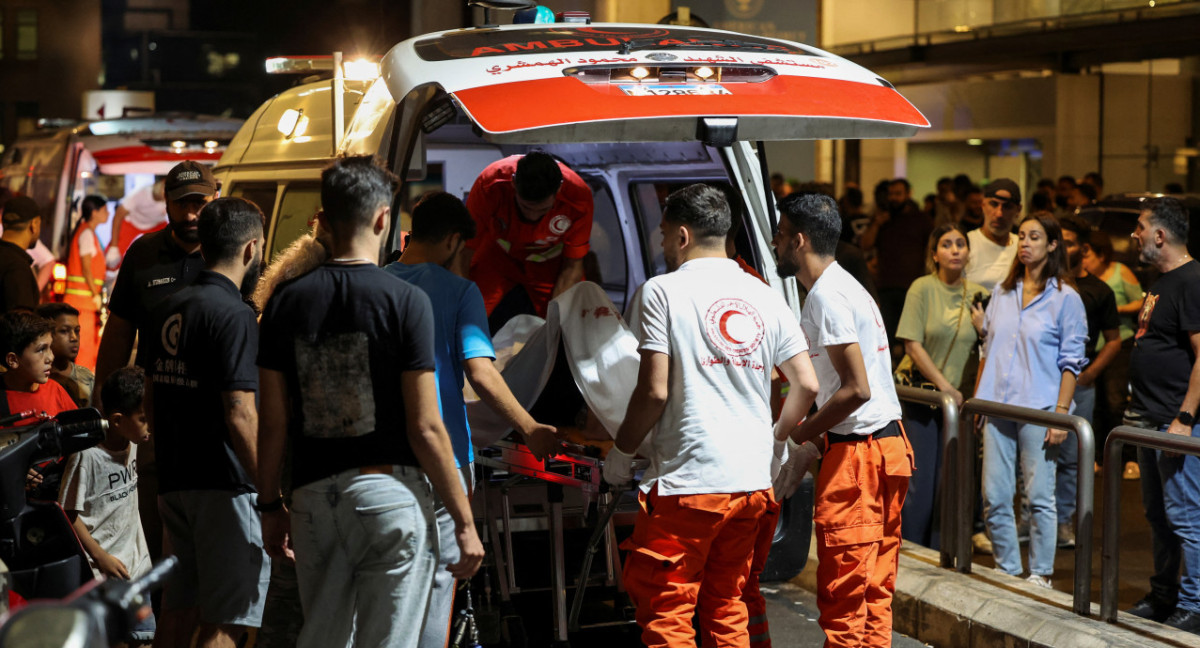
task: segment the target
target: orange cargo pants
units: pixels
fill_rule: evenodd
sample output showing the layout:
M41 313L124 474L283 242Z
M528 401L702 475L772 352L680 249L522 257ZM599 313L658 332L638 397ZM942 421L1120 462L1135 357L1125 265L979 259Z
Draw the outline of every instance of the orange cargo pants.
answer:
M901 539L901 512L913 466L912 449L901 428L901 435L877 439L869 437L857 442L827 443L817 482L814 516L819 564L817 570L819 624L826 634L825 648L892 646L892 605Z
M699 620L702 632L716 648L748 647L748 612L741 595L751 569L751 560L762 515L773 502L770 489L747 493L662 496L655 489L639 495L640 510L632 534L621 547L629 551L623 573L626 589L636 609L636 619L643 630L642 639L647 648L684 647L694 648L696 644L692 619L698 604L704 611Z
M759 521L749 575L741 597L747 608L748 622L749 648L772 648L766 609L766 602L759 588L759 579L765 568L769 552L772 546L782 506L772 499ZM702 648L712 648L717 645L716 638L710 633L704 632L701 644ZM698 614L704 615L708 612L701 607Z

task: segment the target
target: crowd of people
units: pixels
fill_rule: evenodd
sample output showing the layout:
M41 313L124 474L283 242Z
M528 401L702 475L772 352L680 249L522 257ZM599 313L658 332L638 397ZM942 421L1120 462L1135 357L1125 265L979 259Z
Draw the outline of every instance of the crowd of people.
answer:
M0 330L7 412L100 408L110 423L101 445L29 473L30 497L57 499L68 514L97 577L137 578L164 552L181 559L156 611L126 638L131 645L234 647L253 628L270 625L267 594L291 588L304 615L296 645L447 646L457 579L470 579L484 558L471 510L474 458L463 393L466 383L542 459L559 451L559 431L528 413L496 370L491 335L508 307L545 315L548 303L583 279L593 211L586 184L563 163L542 152L498 160L480 175L466 202L446 193L427 194L413 207L408 245L379 267L399 181L370 158L342 158L323 171L315 228L266 266L263 212L252 201L222 196L208 167L184 161L146 194L165 203L165 227L134 218L134 206L117 210L124 252L100 335L105 254L94 229L109 218L105 199L86 197L68 252L67 299L41 305L29 254L42 229L36 203L19 196L4 203L0 258L4 306ZM1101 195L1102 178L1040 182L1026 209L1019 183L1000 177L980 188L964 176L943 179L922 209L904 178L880 182L870 211L854 186L838 201L822 186L778 187L779 224L772 241L779 277L794 277L806 293L800 319L731 246L738 223L725 190L699 183L665 195L660 232L667 273L646 281L628 305L628 327L639 343L637 382L603 469L606 481L628 487L639 452L651 461L638 486L640 508L626 551L624 578L646 646L695 645L694 616L705 645L771 645L759 583L783 500L814 464L819 622L830 646L890 645L892 601L902 540L939 546L940 415L897 399L896 383L999 402L1083 416L1102 432L1119 423L1193 436L1199 407L1200 267L1187 253L1188 212L1171 197L1147 201L1133 237L1141 259L1161 274L1147 289L1113 257L1113 243L1070 212ZM1051 588L1056 549L1071 546L1077 470L1070 432L991 418L983 421L978 550L994 553L997 570ZM1200 633L1200 536L1190 524L1200 506L1200 459L1141 449L1124 474L1140 480L1156 553L1151 592L1132 612ZM1027 570L1019 547L1026 532L1030 544ZM781 403L777 374L790 385Z
M1179 201L1168 197L1145 201L1131 247L1161 277L1144 287L1129 267L1114 260L1114 246L1107 232L1095 230L1075 212L1103 195L1103 178L1090 172L1078 182L1071 177L1040 181L1026 205L1017 182L1000 177L980 188L964 176L940 179L922 208L914 202L906 179L884 180L876 186L874 211L863 210L862 193L851 187L842 198L845 240L866 255L878 295L878 304L893 348L897 383L940 390L961 404L968 397L1083 416L1098 434L1098 449L1110 429L1122 423L1190 436L1200 395L1200 380L1192 380L1197 354L1191 342L1199 322L1189 314L1183 279L1197 268L1187 253L1189 214ZM1099 470L1099 465L1079 467L1075 432L988 418L977 422L983 451L974 550L994 555L997 570L1051 588L1056 548L1074 547L1077 470ZM1153 532L1156 566L1150 594L1130 611L1192 632L1200 632L1196 587L1187 552L1200 541L1189 520L1198 506L1189 489L1200 476L1194 458L1127 446L1123 478L1141 481L1144 507ZM940 416L927 407L905 403L904 421L917 462L903 510L904 539L937 548L941 540L934 507L940 495ZM1029 542L1029 568L1022 564L1020 544Z

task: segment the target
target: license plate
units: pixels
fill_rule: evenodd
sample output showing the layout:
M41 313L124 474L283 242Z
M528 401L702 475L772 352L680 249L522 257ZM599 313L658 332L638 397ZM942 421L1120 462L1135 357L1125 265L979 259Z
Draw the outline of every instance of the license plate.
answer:
M626 95L633 96L687 96L710 95L732 95L730 91L718 84L679 84L661 85L621 84L620 88Z

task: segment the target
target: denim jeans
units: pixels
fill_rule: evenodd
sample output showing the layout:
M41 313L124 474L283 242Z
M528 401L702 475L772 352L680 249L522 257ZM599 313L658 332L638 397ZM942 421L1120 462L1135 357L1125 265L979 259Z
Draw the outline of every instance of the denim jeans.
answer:
M1074 430L1068 429L1068 436L1060 446L1058 457L1055 498L1057 507L1057 519L1059 524L1070 524L1076 510L1078 471L1078 438ZM1092 423L1096 404L1096 389L1093 384L1086 387L1076 387L1073 400L1074 408L1072 413L1081 417Z
M456 580L446 568L461 559L453 520L441 497L434 494L434 507L439 547L439 559L434 579L427 618L420 641L420 648L442 648L447 645L455 594ZM470 498L473 488L473 463L459 468L459 476L465 493Z
M423 473L415 467L393 466L393 474L360 474L355 468L306 485L293 492L292 529L298 583L305 620L297 645L301 648L336 648L342 646L417 647L426 616L438 555L431 488Z
M1154 570L1151 580L1151 598L1161 605L1175 604L1178 608L1200 613L1200 457L1185 455L1171 457L1159 450L1139 448L1138 453L1144 511L1151 530ZM1127 416L1126 424L1149 428L1145 420ZM1192 437L1200 436L1200 424L1192 428ZM1165 432L1168 426L1159 426L1157 430Z
M997 568L1010 575L1020 575L1023 570L1013 508L1018 458L1021 478L1030 501L1032 523L1030 546L1030 573L1044 576L1052 576L1057 537L1057 519L1054 490L1058 448L1045 443L1046 427L1017 423L989 418L984 430L983 478L984 518L991 536Z

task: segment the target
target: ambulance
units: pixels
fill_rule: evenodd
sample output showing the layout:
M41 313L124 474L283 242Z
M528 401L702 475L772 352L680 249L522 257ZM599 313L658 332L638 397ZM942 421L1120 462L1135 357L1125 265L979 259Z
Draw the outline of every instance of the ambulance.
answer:
M401 247L408 225L403 215L417 196L437 188L464 198L485 166L506 156L539 149L558 157L590 184L595 202L594 221L585 273L622 312L641 283L665 270L658 232L664 198L673 189L701 181L725 187L742 230L735 243L739 255L781 293L799 317L800 302L795 280L777 278L771 242L777 221L763 153L771 141L909 137L930 123L884 79L849 61L804 44L704 28L637 24L593 24L577 14L557 23L490 26L433 33L405 40L378 58L284 57L268 60L268 70L317 75L268 100L247 120L213 171L228 195L250 198L267 214L267 251L276 255L307 231L320 204L319 179L322 168L342 156L373 155L404 180L393 208L393 240L381 256ZM811 528L811 484L785 507L765 579L791 578L804 565ZM535 475L552 483L599 482L599 471L586 461L513 469L516 475ZM509 567L499 584L506 595L521 588L511 568L515 550L510 539L494 549ZM505 489L503 520L488 517L490 530L521 531L520 520L510 518ZM567 624L561 586L556 591L556 639L564 640ZM611 578L615 551L606 560Z
M243 124L239 119L179 113L158 113L138 116L82 122L45 120L37 131L20 137L0 158L0 185L15 193L33 198L43 210L42 241L58 259L65 259L67 246L79 216L79 201L88 194L97 193L117 202L139 182L148 184L181 161L190 159L212 164L220 158L230 140Z

